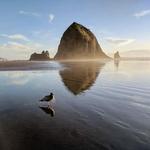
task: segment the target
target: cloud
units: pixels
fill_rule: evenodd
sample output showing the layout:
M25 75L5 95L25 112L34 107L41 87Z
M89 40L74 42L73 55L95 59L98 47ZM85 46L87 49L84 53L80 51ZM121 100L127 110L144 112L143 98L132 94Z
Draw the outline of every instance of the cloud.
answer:
M41 17L41 14L36 12L30 12L21 10L20 9L19 14L24 15L32 16L37 17Z
M16 42L10 41L1 45L0 46L0 50L12 50L18 52L22 52L20 53L24 52L33 51L36 49L40 49L44 46L42 44L36 43L24 44Z
M48 41L53 39L52 38L54 39L54 37L52 37L52 31L50 30L41 30L39 31L32 31L32 36L33 36L39 39L40 40ZM46 39L48 40L45 40Z
M13 40L20 40L25 41L29 41L29 39L25 36L21 34L8 35L6 34L1 34L0 36L3 37Z
M118 46L122 46L127 45L135 41L135 39L123 39L119 38L107 37L109 38L105 38L105 39L108 43L113 44Z
M148 10L144 10L134 14L132 15L135 16L137 18L143 17L149 15L150 15L150 9Z
M131 50L122 52L122 56L129 57L136 57L134 56L139 57L150 57L150 50L146 49L140 50L142 49L135 49Z
M49 14L49 22L52 22L54 20L55 16L53 14Z
M44 45L40 44L41 43L31 42L31 41L27 43L23 43L11 41L8 41L8 42L1 44L0 43L0 48L1 56L2 58L11 59L28 59L31 53L36 52L41 52L42 48L43 50Z
M3 50L7 49L8 51L8 49L13 50L26 50L24 51L29 50L32 48L28 46L27 45L16 42L13 42L11 41L2 45L0 45L0 49L5 49Z
M27 74L28 73L23 72L19 72L11 73L7 72L9 73L4 76L7 77L8 80L6 81L9 81L4 84L11 85L19 85L17 86L22 85L20 86L27 84L29 80L33 79L31 78L32 77Z
M42 14L35 12L31 12L20 10L19 13L21 15L25 15L30 16L39 17L44 16ZM52 15L51 12L48 16L48 19L50 23L54 20L55 17L53 13Z

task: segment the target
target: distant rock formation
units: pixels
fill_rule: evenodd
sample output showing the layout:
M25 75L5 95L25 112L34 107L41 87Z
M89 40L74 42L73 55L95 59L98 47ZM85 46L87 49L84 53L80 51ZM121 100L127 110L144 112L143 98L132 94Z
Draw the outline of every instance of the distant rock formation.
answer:
M94 83L101 70L105 64L106 63L101 63L93 61L89 62L87 62L63 63L67 68L63 70L60 70L59 73L65 86L66 86L69 91L75 95L81 94L83 92L89 89Z
M0 58L0 61L6 61L8 59Z
M46 61L50 60L49 52L47 51L42 51L42 53L41 54L33 53L30 57L30 61Z
M74 22L75 23L72 23L64 33L62 37L59 45L57 54L55 55L55 59L97 59L102 58L107 59L109 58L102 50L96 38L92 32L90 30L83 26L79 24Z
M118 51L115 53L114 54L114 59L120 59L120 55Z

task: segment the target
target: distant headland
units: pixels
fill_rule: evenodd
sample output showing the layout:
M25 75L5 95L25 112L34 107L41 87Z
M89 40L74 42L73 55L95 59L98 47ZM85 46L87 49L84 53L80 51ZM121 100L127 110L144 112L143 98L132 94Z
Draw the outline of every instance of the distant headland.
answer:
M49 52L47 51L42 51L42 53L41 54L35 53L31 54L30 59L28 60L33 61L46 61L50 60Z

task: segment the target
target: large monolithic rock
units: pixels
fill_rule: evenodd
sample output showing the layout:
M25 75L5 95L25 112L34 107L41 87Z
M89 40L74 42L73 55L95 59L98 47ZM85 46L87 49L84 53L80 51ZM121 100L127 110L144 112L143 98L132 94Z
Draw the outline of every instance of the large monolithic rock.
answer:
M57 54L55 55L55 59L97 59L102 58L107 59L109 58L102 50L96 38L92 32L90 30L83 26L79 24L74 22L75 23L72 23L64 33L62 37L59 45Z

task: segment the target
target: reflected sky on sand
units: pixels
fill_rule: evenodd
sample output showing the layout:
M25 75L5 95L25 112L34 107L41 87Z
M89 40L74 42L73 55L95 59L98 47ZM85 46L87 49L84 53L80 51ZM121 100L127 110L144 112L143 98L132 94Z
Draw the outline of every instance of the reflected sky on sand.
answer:
M86 149L93 150L150 150L150 66L150 61L121 61L116 64L113 60L106 63L98 62L87 62L44 62L44 69L36 65L37 70L27 70L27 68L24 70L14 70L0 71L0 150L42 150L46 150L50 149L55 150L59 149L72 150L82 150ZM41 102L39 101L52 92L54 95L55 99L50 101L50 105L46 102Z

